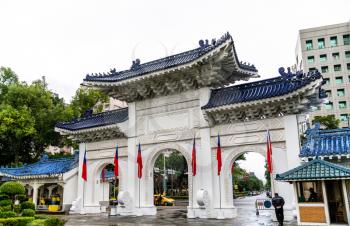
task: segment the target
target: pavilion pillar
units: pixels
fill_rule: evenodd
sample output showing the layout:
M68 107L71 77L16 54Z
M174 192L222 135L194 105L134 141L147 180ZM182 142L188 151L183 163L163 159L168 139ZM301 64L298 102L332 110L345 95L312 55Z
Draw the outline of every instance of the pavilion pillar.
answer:
M37 205L38 195L38 191L39 185L36 183L34 183L32 187L33 187L33 203L35 204L35 208Z

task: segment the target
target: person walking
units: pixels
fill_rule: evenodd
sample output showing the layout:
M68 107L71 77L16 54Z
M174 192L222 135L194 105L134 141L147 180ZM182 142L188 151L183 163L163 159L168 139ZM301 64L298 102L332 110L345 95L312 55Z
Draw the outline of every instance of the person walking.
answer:
M276 217L279 224L279 226L283 226L284 216L283 207L285 203L284 199L276 193L275 192L275 196L272 199L272 205L274 206L275 210Z

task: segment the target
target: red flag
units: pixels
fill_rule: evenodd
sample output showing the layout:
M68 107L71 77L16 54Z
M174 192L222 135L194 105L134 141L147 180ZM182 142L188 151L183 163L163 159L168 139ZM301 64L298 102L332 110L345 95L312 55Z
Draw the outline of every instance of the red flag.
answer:
M272 146L269 130L267 130L267 155L266 159L267 157L268 171L270 173L272 173L273 170L272 165Z
M141 150L141 146L139 142L138 151L137 159L138 169L138 177L139 179L142 178L142 167L143 169L142 161Z
M234 163L232 165L231 172L233 175L234 171Z
M222 157L220 140L220 136L218 134L217 154L217 163L218 169L217 169L218 171L217 172L219 176L220 176L222 165Z
M82 169L82 179L85 181L87 181L87 167L86 154L86 150L85 150L83 162Z
M192 175L195 176L196 174L196 154L195 141L195 137L193 140L192 156Z
M119 161L118 163L119 158L118 153L118 144L116 147L116 150L114 158L114 173L115 177L118 177L119 175L119 171L118 166L119 168Z

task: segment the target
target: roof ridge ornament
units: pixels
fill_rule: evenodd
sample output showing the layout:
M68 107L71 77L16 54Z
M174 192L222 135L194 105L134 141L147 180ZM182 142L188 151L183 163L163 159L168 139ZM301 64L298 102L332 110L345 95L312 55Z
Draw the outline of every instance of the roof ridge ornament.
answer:
M132 61L132 65L130 69L132 70L136 70L140 68L141 61L139 61L141 60L137 58L136 60Z

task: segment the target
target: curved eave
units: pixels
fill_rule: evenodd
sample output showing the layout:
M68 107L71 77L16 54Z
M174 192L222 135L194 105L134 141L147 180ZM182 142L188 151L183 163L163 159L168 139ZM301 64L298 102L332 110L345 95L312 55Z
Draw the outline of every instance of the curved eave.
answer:
M314 81L308 85L298 89L292 92L279 96L264 99L260 99L252 101L248 101L239 103L224 105L216 107L208 108L202 108L203 111L208 112L213 112L231 110L235 109L242 108L259 105L266 103L272 103L276 102L285 101L294 97L297 97L311 90L313 90L313 92L316 92L316 89L319 88L322 82L322 78Z
M62 177L64 173L52 174L46 174L36 175L32 175L18 176L6 173L0 173L0 175L8 177L13 179L17 179L21 180L26 179L32 179L49 178L58 178Z
M212 50L200 57L190 62L162 70L157 71L146 74L142 74L134 77L119 81L88 81L84 80L82 85L89 86L103 87L106 86L120 86L131 83L164 75L164 74L168 74L184 70L189 69L213 57L226 49L231 47L233 52L231 57L234 59L234 63L235 71L242 74L246 74L248 79L254 76L258 76L257 71L243 69L238 65L240 65L236 56L233 40L230 38Z
M350 176L347 176L343 177L333 177L317 178L307 178L303 179L305 178L299 179L281 179L276 177L275 179L278 181L289 182L307 181L313 181L330 180L337 180L350 179Z
M106 125L102 126L97 126L89 128L83 129L69 130L57 127L55 127L55 131L60 133L62 135L77 135L81 134L94 132L103 130L107 130L116 128L119 130L120 130L119 126L117 125L121 123L117 123L117 124Z

